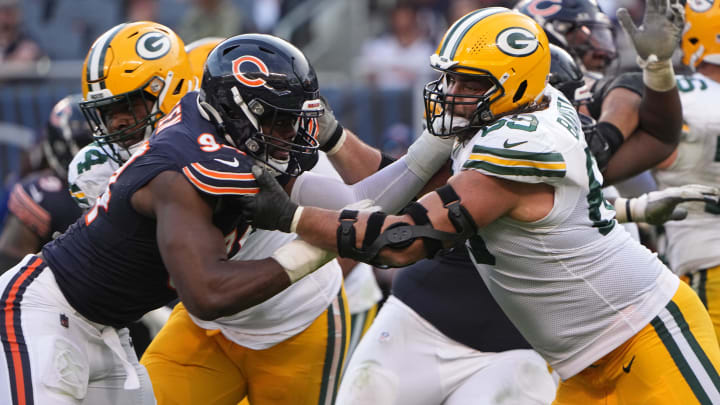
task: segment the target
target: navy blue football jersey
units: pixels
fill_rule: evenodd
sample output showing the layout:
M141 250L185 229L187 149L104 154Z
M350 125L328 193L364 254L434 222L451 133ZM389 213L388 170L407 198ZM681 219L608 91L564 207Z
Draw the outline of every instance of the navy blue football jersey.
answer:
M137 213L132 207L130 200L134 193L163 171L181 172L199 193L215 197L213 223L226 235L226 251L231 256L239 247L238 241L250 229L239 213L245 196L257 194L258 187L250 171L254 161L243 152L224 144L214 125L200 114L196 91L186 95L158 124L152 137L120 168L111 177L107 189L90 211L68 229L66 233L44 247L42 253L54 274L60 288L71 305L89 320L104 324L121 326L138 319L147 312L168 303L177 297L159 251L156 239L156 220Z
M14 186L10 194L8 204L9 212L15 216L39 238L42 245L50 241L56 232L62 233L81 216L82 211L74 202L69 193L67 183L49 170L45 170L31 173Z
M448 337L477 350L487 352L496 352L517 349L527 349L531 347L510 321L492 297L476 268L469 258L467 250L463 244L449 254L432 260L423 260L401 270L393 277L392 294L401 300Z

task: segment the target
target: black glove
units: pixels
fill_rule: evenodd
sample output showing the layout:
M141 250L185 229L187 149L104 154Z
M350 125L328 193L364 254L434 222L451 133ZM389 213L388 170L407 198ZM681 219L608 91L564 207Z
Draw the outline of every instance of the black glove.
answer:
M264 169L256 165L252 167L252 172L259 186L260 190L254 197L246 198L243 213L247 218L252 218L252 224L254 228L269 230L279 230L286 233L290 232L292 220L298 205L291 201L287 193L277 181L270 171Z

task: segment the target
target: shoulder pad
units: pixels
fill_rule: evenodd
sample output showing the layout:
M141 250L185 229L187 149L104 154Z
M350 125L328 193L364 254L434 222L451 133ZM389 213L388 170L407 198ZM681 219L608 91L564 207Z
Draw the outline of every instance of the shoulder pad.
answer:
M212 159L190 163L182 168L183 173L190 183L203 193L214 195L241 195L256 194L259 189L251 170L254 161L239 151L231 149L224 153L215 153Z
M96 199L103 193L107 186L110 176L119 168L119 164L109 158L101 148L95 143L91 143L83 148L75 155L68 168L68 182L71 195L77 204L83 209L87 209L94 205Z
M515 181L533 183L546 182L565 177L567 166L563 155L555 150L554 142L550 139L539 134L510 128L497 131L496 136L484 138L476 136L463 153L462 170L476 170L484 174Z

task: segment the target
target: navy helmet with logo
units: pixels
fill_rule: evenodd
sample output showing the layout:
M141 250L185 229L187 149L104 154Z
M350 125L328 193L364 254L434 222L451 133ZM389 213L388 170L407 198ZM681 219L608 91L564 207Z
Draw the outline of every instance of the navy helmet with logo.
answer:
M87 122L83 116L78 104L82 99L82 94L74 94L65 97L55 104L50 114L42 143L43 153L50 168L62 179L66 179L68 166L78 151L93 140L91 132Z
M582 62L584 68L590 71L602 72L617 57L617 53L612 26L610 19L600 8L595 0L521 0L514 9L536 20L546 32L551 42L568 50L570 54Z
M317 138L317 118L325 112L319 97L318 81L314 69L301 51L288 42L274 36L261 34L245 34L230 38L217 45L208 56L201 85L201 104L218 126L229 144L241 149L280 172L294 176L301 173L307 160L315 158L318 146Z
M129 149L150 135L157 121L164 115L190 90L196 85L196 79L192 76L190 63L182 40L169 28L153 22L136 22L117 25L104 33L94 42L86 57L82 74L82 89L84 100L80 106L93 130L95 139L111 158L120 163L129 157Z

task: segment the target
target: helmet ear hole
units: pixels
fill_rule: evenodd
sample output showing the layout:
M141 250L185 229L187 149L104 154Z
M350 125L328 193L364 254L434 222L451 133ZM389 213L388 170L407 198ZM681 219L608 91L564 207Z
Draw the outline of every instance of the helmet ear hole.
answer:
M692 45L696 45L698 42L699 41L698 38L694 37L693 38L689 38L688 40Z
M522 81L513 97L513 102L515 103L522 98L527 88L527 80L523 80L525 81Z

